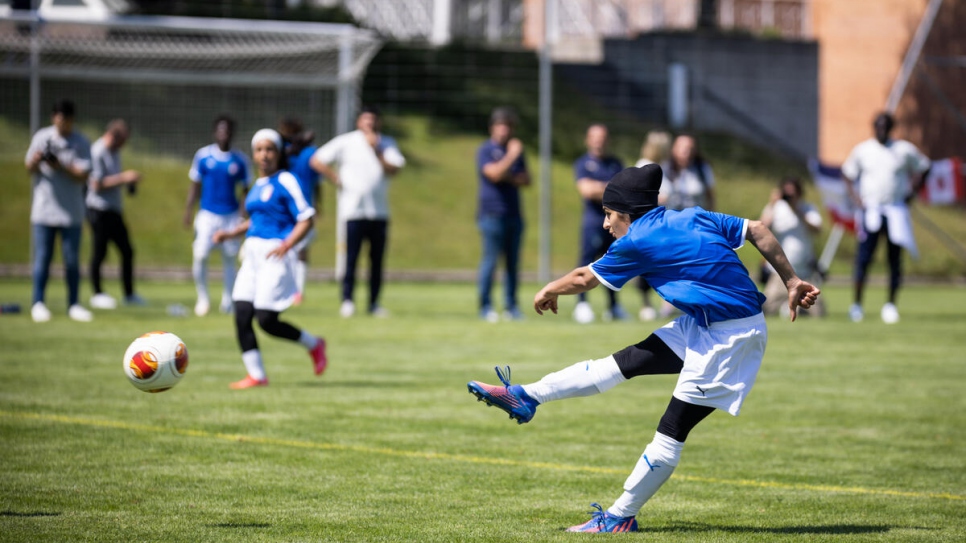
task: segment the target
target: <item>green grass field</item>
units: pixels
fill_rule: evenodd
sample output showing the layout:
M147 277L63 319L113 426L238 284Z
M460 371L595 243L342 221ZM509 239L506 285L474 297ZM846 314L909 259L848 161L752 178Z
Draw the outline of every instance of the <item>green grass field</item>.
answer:
M635 379L603 395L543 405L530 425L517 426L498 410L485 407L466 392L467 380L495 381L493 365L512 365L515 382L527 382L579 360L604 356L644 337L658 324L630 322L576 325L567 314L492 325L476 320L474 288L467 284L388 284L384 297L393 319L338 319L335 284L310 284L306 305L286 311L285 318L329 338L330 369L319 379L312 375L309 358L299 347L261 336L271 387L233 392L226 385L244 375L229 316L169 318L166 305L193 301L190 284L141 283L150 306L97 313L94 323L77 325L62 315L64 285L55 279L48 289L54 321L35 325L25 314L0 317L0 541L521 541L574 541L597 537L561 533L562 528L586 520L590 501L610 505L653 432L674 384L672 376ZM825 292L833 315L826 320L770 321L770 343L760 378L738 419L716 412L692 433L676 474L639 515L641 533L618 536L625 540L664 542L953 542L966 540L966 367L963 363L966 288L912 286L902 291L902 323L887 327L874 317L883 294L877 286L868 293L870 319L858 325L846 321L847 291L834 287ZM121 371L121 355L133 337L158 328L178 333L186 342L192 359L184 382L162 394L144 394L127 383ZM0 301L27 304L30 286L25 280L0 280ZM624 294L629 309L637 309L633 291ZM527 299L538 286L527 283L521 292Z

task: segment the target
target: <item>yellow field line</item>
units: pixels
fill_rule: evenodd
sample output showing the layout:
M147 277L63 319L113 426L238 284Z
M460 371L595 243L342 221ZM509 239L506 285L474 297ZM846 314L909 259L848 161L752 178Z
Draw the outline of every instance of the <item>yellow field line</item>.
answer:
M207 431L144 425L117 421L81 418L60 415L19 412L0 411L0 416L16 419L26 419L96 427L140 431L153 433L205 438L227 441L309 449L385 455L390 456L482 464L589 473L626 475L629 470L611 468L516 460L431 452L409 451L385 448L260 437ZM801 484L741 479L727 479L675 474L673 478L684 481L748 487L812 491L826 493L843 493L867 495L966 501L966 496L948 493L935 493L827 485Z

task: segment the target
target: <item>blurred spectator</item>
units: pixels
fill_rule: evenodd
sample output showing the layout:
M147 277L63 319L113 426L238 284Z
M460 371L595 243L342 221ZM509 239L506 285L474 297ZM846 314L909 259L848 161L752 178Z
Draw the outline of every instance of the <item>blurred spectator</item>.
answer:
M283 138L284 152L288 159L289 171L297 178L305 198L309 205L315 208L318 216L321 211L321 180L320 173L311 166L311 159L318 148L313 142L315 135L313 131L305 129L303 124L298 118L290 117L279 122L279 132ZM295 305L301 304L304 294L308 261L309 247L317 236L314 222L307 235L293 248L297 251L298 257L295 272L297 291L294 300Z
M671 134L663 130L653 130L648 133L641 148L640 157L635 166L640 167L653 163L661 166L663 170L669 169L668 159L670 155L671 143ZM638 278L637 285L642 295L642 306L639 312L639 319L643 321L651 321L657 318L659 312L651 305L650 297L651 287L642 276ZM665 174L662 180L662 186L669 183Z
M86 200L88 220L93 234L93 248L90 266L90 277L93 288L90 306L100 309L115 309L117 300L102 290L101 268L107 253L108 243L114 243L121 255L121 274L125 305L144 305L143 299L134 292L133 277L133 251L130 243L128 230L122 216L122 187L127 187L128 195L135 195L137 184L141 179L140 172L133 170L122 170L120 152L129 137L129 127L123 119L116 119L109 122L103 135L92 145L91 152L92 169L89 178Z
M771 230L780 244L796 274L805 280L817 285L817 263L815 255L813 237L821 231L822 217L817 208L802 198L803 192L801 181L794 177L786 177L780 181L777 188L772 191L769 202L762 211L760 221ZM769 272L764 291L766 298L763 308L765 315L786 314L788 310L788 295L786 287L780 276L769 265ZM824 303L819 297L811 309L800 309L800 312L819 316L824 316Z
M497 322L499 318L491 303L491 292L498 259L503 255L506 271L504 286L505 302L504 316L509 320L522 319L516 296L519 268L519 255L524 226L520 203L519 188L530 184L531 179L527 169L522 142L512 135L519 118L511 108L500 107L493 110L489 123L489 139L478 148L476 158L479 184L477 222L482 238L482 256L478 274L478 291L480 317L489 322Z
M624 168L620 160L607 152L609 132L604 124L593 124L587 130L585 140L587 153L577 159L573 165L577 191L583 201L583 208L581 226L581 247L578 267L586 266L603 255L614 241L614 237L603 226L605 217L602 205L603 193L610 179ZM585 293L579 293L573 316L578 323L586 324L594 321L595 315ZM618 302L616 291L607 289L609 308L604 315L604 320L626 320L626 313Z
M695 136L685 133L676 136L671 149L671 160L664 172L665 178L661 188L661 204L669 209L678 210L698 206L713 212L716 206L715 197L715 181L712 170L700 153Z
M356 269L363 242L368 241L370 266L368 314L378 317L388 317L388 312L379 303L384 271L383 265L388 236L389 210L388 197L389 181L406 163L394 139L381 133L381 114L377 107L369 105L362 108L356 120L356 130L337 136L319 148L311 158L311 167L339 187L338 206L338 219L346 223L346 267L342 283L342 302L339 314L346 319L356 314L353 298ZM332 163L339 163L338 173L330 167Z
M90 143L82 134L74 130L75 108L72 101L62 100L53 105L51 126L38 130L33 137L25 157L25 167L32 175L32 203L30 216L33 239L33 289L31 315L34 322L48 322L52 316L45 303L45 292L56 235L60 235L68 294L68 316L75 321L87 322L93 319L91 312L79 304L79 251L84 213L84 189L91 168Z
M888 301L881 309L880 318L888 324L899 322L899 314L895 304L902 277L901 266L901 250L903 246L917 256L917 251L907 202L921 186L931 164L929 159L908 141L893 139L889 136L896 122L890 113L880 113L875 119L873 125L875 137L863 141L854 148L842 167L842 174L851 198L861 211L861 217L856 226L859 242L854 268L854 301L849 312L852 322L860 322L864 316L862 306L867 270L873 258L880 234L886 233L890 274ZM853 183L859 184L857 192Z
M234 309L231 296L236 274L235 260L239 253L240 241L233 237L219 243L213 241L212 237L218 230L230 230L242 222L238 196L240 191L246 190L251 180L246 156L231 146L235 128L235 121L227 115L221 115L214 120L214 138L215 142L199 149L194 156L189 173L191 182L183 218L185 227L193 226L194 230L192 273L197 291L197 300L194 311L197 316L205 316L211 307L207 282L208 260L211 251L217 247L221 250L223 269L223 291L220 306L221 313L229 313ZM200 201L199 209L193 220L194 206Z

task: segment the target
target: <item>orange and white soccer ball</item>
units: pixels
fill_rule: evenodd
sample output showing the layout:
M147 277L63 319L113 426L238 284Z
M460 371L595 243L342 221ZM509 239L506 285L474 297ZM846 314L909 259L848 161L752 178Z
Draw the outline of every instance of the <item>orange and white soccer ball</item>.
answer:
M144 334L133 341L124 354L123 365L124 372L130 382L137 388L143 391L155 393L167 390L178 384L186 372L188 364L188 352L184 342L177 335L167 332L155 331Z

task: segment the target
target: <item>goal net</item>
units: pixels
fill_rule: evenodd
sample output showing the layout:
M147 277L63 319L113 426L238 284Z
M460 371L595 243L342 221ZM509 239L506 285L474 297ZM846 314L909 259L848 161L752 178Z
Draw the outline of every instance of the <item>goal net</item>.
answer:
M238 122L237 134L247 134L266 126L274 127L282 116L297 116L323 140L349 129L357 107L358 87L367 66L382 44L375 34L349 25L336 24L172 17L118 17L103 21L37 19L29 13L0 18L0 115L9 122L38 128L46 123L49 105L61 97L73 100L78 105L78 122L100 128L110 118L124 117L132 126L139 148L190 159L196 149L210 141L212 119L223 112L232 115Z

